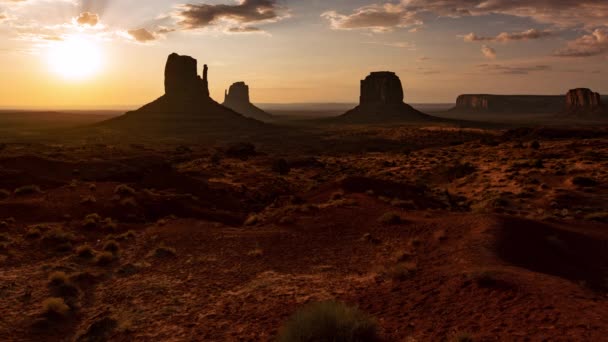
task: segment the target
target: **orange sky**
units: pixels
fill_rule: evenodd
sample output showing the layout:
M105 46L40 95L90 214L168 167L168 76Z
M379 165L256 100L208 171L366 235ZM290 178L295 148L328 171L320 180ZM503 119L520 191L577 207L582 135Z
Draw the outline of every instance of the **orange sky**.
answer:
M590 87L597 91L608 92L605 75L608 70L608 3L589 0L576 2L556 1L554 10L538 0L523 5L497 0L493 9L483 11L477 7L466 8L471 2L456 0L453 4L469 11L468 15L454 16L436 0L422 0L382 2L366 1L282 2L270 0L175 1L169 0L148 1L144 7L140 1L67 1L26 0L21 2L0 1L0 77L0 108L134 108L163 94L163 64L169 52L188 54L209 65L211 95L218 101L223 101L223 92L232 82L245 81L250 85L252 101L259 103L329 102L358 102L359 80L372 71L389 70L397 72L403 82L407 103L453 102L460 93L500 93L561 94L574 87ZM71 68L56 71L51 60L76 35L87 43L69 47ZM101 66L93 72L89 70L90 50L98 50ZM67 79L67 72L75 70L85 76Z

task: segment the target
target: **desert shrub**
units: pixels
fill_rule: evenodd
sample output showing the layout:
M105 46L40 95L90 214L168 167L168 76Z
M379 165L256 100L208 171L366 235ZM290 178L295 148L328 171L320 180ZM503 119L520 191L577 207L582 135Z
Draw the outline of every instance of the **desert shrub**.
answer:
M285 175L289 174L291 168L286 160L282 158L273 161L272 167L272 171L281 175Z
M133 208L138 206L137 202L134 198L130 197L121 200L120 203L122 206L127 207Z
M117 226L117 225L113 220L113 219L109 217L104 219L100 222L100 224L103 229L112 231L116 230Z
M110 240L105 243L103 247L103 250L115 254L120 250L120 246L119 246L118 242L114 241L115 240Z
M49 279L48 286L50 290L52 295L66 299L70 299L78 296L79 290L70 280L66 273L61 271L57 271L49 274Z
M63 298L51 297L43 301L42 305L44 314L51 315L66 316L70 312L70 308L65 302Z
M76 240L75 236L71 233L64 230L60 228L54 228L49 230L43 234L42 239L43 242L56 245L64 243L70 243Z
M114 237L115 240L122 241L126 240L133 239L136 237L136 232L132 230L130 230L126 232L121 234Z
M76 250L76 253L77 257L84 259L92 259L95 255L94 251L92 247L88 245L81 245L83 246L79 246Z
M257 257L255 258L262 257L264 255L264 251L261 249L259 247L248 252L247 255L253 257Z
M33 226L35 227L30 227L26 230L25 235L26 238L31 239L37 239L41 237L42 235L40 228Z
M81 204L95 204L96 202L96 198L94 196L90 196L90 195L88 196L83 196L81 199Z
M403 220L399 214L394 212L388 212L384 214L377 220L381 223L387 225L393 225L402 223Z
M25 185L27 186L22 186L14 190L14 194L18 196L22 196L26 195L37 194L42 192L40 188L36 185Z
M110 252L100 252L95 259L95 264L99 266L105 266L111 264L115 259L115 255Z
M590 187L597 186L598 182L595 180L591 178L587 177L577 176L572 179L572 183L577 186L584 187Z
M86 215L82 222L82 226L85 228L96 228L101 221L102 219L100 215L96 213L94 213Z
M114 189L114 193L120 196L131 196L135 195L136 191L131 187L128 186L124 184L123 184L116 186L116 188Z
M415 263L411 262L401 262L387 269L386 273L388 277L396 281L403 281L408 279L412 277L416 273L417 267Z
M64 284L68 282L68 277L66 273L61 271L55 271L50 274L48 278L49 280L49 285L54 286L56 286Z
M281 329L277 340L280 342L306 342L321 341L344 342L357 341L361 342L378 341L377 325L374 319L356 308L350 307L342 303L331 301L326 302L314 303L306 306L294 314Z
M165 246L160 246L156 248L152 254L154 257L159 258L175 257L176 255L176 250L173 248Z
M4 189L0 189L0 200L5 199L9 197L11 193L8 191Z

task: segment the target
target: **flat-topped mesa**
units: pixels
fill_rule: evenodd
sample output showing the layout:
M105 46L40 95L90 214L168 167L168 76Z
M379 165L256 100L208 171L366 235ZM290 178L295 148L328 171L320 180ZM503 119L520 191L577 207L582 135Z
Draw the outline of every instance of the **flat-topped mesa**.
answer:
M173 53L168 57L165 69L165 94L169 96L200 96L209 97L208 80L207 78L208 68L205 64L202 79L197 73L197 60L189 56L183 56Z
M603 108L603 106L600 94L592 91L586 88L577 88L569 91L566 96L566 105L568 110L571 111L588 110L592 111L597 110Z
M388 72L373 72L363 80L361 82L361 86L360 105L380 105L401 104L404 100L404 94L401 82L398 76L393 72Z
M230 86L229 90L226 91L224 104L229 106L233 105L244 104L250 104L249 87L245 82L236 82Z
M490 106L489 95L485 95L479 94L481 95L462 95L458 96L457 100L456 107L461 109L478 110L485 111L490 109L489 106Z

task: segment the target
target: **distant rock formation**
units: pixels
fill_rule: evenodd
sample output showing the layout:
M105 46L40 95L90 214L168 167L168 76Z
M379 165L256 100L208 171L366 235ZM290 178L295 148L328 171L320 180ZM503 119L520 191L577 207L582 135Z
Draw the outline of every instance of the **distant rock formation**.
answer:
M197 75L197 60L189 56L183 56L173 53L168 58L165 68L165 94L169 96L202 96L209 97L208 81L207 79L208 69L207 65L204 65L203 79Z
M591 89L583 88L571 89L566 96L566 109L569 111L593 111L599 109L603 107L602 100L599 93L594 93Z
M382 105L401 104L404 100L404 94L401 82L398 76L392 72L373 72L362 81L361 82L360 104L365 105Z
M197 74L197 60L189 56L183 56L173 53L168 57L165 69L165 95L135 111L129 112L121 116L104 122L98 125L106 129L114 129L118 131L125 131L132 135L152 135L166 137L181 137L185 136L203 139L220 136L231 137L242 139L243 134L254 133L271 128L262 122L242 116L231 109L216 103L209 95L208 68L206 64L203 69L202 78Z
M361 82L360 104L355 108L340 116L335 119L341 122L348 123L373 123L396 122L414 122L440 120L439 119L420 112L409 105L404 103L404 91L399 77L393 72L384 71L382 72L373 72L363 80Z
M273 120L273 116L267 113L254 105L250 101L249 86L242 82L236 82L230 86L229 90L225 91L225 99L223 105L235 111L243 116L266 122Z
M470 112L504 114L512 113L515 114L528 114L555 113L561 110L563 106L563 96L523 95L502 95L480 94L467 94L458 96L455 107L450 111L457 112Z

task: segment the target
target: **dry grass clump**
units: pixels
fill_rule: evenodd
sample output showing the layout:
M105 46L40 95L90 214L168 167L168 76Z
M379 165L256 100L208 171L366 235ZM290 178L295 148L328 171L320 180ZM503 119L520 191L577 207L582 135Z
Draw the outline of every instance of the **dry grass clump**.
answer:
M112 240L110 240L106 242L103 247L103 250L107 252L111 252L112 254L116 255L120 249L120 245L116 241Z
M386 273L389 278L396 281L403 281L409 279L414 276L417 271L417 264L414 262L401 262L387 269Z
M83 196L81 199L81 204L90 205L90 204L94 204L97 202L95 197L91 195L86 195L88 196Z
M52 297L44 300L42 304L43 310L44 315L60 316L67 316L70 311L70 307L65 303L64 298Z
M99 266L106 266L110 264L115 261L115 256L113 253L105 251L98 254L95 259L95 264Z
M82 222L82 226L85 228L97 228L102 219L100 215L96 213L92 213L87 215L86 215Z
M136 233L134 230L130 230L124 233L114 236L111 235L107 237L110 239L110 238L118 241L122 241L134 239L136 237Z
M159 246L153 251L152 256L156 257L157 258L164 258L175 257L176 255L176 250L173 248L165 246Z
M248 256L258 258L263 256L264 254L264 253L263 249L259 248L255 248L247 253Z
M395 212L388 212L384 214L377 220L381 223L387 225L394 225L398 224L403 223L403 220L399 214Z
M61 271L55 271L50 274L48 280L48 286L53 296L59 297L65 300L69 300L73 302L75 298L77 298L80 292L77 286L72 283L66 273Z
M283 326L280 330L277 341L284 342L340 341L347 342L354 341L366 342L379 341L377 323L373 318L356 308L334 301L314 303L304 307L295 313Z
M133 188L128 186L124 184L120 184L122 185L118 185L114 190L114 193L118 195L123 197L130 196L134 196L136 192Z
M88 245L82 245L77 248L75 254L76 252L77 257L81 258L82 259L88 259L86 260L92 259L95 257L95 253L92 247Z
M39 186L35 185L25 185L27 186L22 186L14 190L14 194L17 196L22 196L35 194L42 193L42 192Z
M52 246L58 251L62 252L66 252L72 250L72 244L77 238L70 232L68 232L58 227L49 230L42 235L41 241L45 244Z

